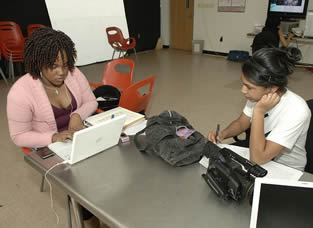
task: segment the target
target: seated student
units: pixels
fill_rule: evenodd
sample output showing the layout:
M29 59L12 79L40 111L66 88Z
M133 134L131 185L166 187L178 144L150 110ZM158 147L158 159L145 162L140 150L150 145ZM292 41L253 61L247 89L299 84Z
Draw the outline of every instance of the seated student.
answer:
M261 32L256 35L251 46L252 48L252 53L262 48L266 48L277 47L277 49L280 45L283 47L288 47L290 41L294 35L295 34L289 33L286 39L281 28L279 27L281 22L279 17L273 16L269 16L266 20L265 26Z
M229 124L216 138L216 131L211 131L208 135L208 140L215 143L224 139L236 136L240 134L251 127L250 140L249 139L250 159L260 165L272 160L303 171L306 164L306 154L305 145L311 114L306 102L299 96L286 88L288 81L287 76L293 72L295 67L294 65L301 57L301 53L298 49L294 48L279 49L275 48L264 48L252 54L254 55L242 65L242 86L241 91L247 100L247 102L240 116Z
M24 50L24 59L25 69L27 73L23 76L13 85L8 94L7 101L7 113L10 135L14 143L19 146L33 148L46 146L53 142L71 139L74 132L84 128L82 121L94 112L97 107L97 101L90 88L87 80L81 71L74 66L76 58L76 51L73 42L67 35L60 31L56 31L48 27L37 30L26 40Z
M98 104L86 78L82 72L74 66L76 59L76 51L74 43L67 35L60 31L56 31L50 28L46 27L35 30L25 42L24 53L24 59L25 69L27 73L14 83L7 96L7 114L9 130L12 141L17 145L21 147L35 148L47 146L50 143L72 139L74 132L84 128L82 121L96 111ZM87 210L83 210L83 214L86 219L92 216Z

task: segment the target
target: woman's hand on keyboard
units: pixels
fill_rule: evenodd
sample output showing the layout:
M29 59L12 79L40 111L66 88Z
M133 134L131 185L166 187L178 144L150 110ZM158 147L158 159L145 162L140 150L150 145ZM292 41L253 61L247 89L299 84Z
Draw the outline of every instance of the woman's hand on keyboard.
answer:
M52 143L57 142L66 142L67 138L68 139L72 140L74 131L70 130L66 130L58 133L53 134L52 139Z

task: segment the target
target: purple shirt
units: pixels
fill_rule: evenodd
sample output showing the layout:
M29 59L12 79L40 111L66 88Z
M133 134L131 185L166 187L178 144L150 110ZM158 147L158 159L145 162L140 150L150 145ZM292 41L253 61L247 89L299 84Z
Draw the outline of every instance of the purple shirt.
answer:
M77 103L74 97L70 91L68 88L69 93L70 92L71 100L71 104L66 108L65 109L56 107L53 105L51 105L52 107L57 126L58 132L61 132L65 130L68 130L68 125L70 120L70 116L77 108Z

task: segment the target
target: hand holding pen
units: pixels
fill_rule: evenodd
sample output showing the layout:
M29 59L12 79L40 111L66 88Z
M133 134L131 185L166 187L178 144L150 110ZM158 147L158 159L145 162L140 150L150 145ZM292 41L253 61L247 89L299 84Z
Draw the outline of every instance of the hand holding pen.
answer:
M219 137L220 125L221 124L217 124L216 135L216 143L219 142L218 135Z
M210 141L216 144L217 143L219 143L221 139L220 140L219 134L220 136L220 124L217 124L217 126L216 130L209 132L208 137L207 137L209 141Z

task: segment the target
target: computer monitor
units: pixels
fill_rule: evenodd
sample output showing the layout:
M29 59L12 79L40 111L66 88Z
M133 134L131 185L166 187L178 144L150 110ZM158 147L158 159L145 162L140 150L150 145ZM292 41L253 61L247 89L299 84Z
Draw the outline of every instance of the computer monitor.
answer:
M281 17L281 20L303 19L307 18L306 17L307 9L309 0L269 0L268 9L268 16L277 16Z

